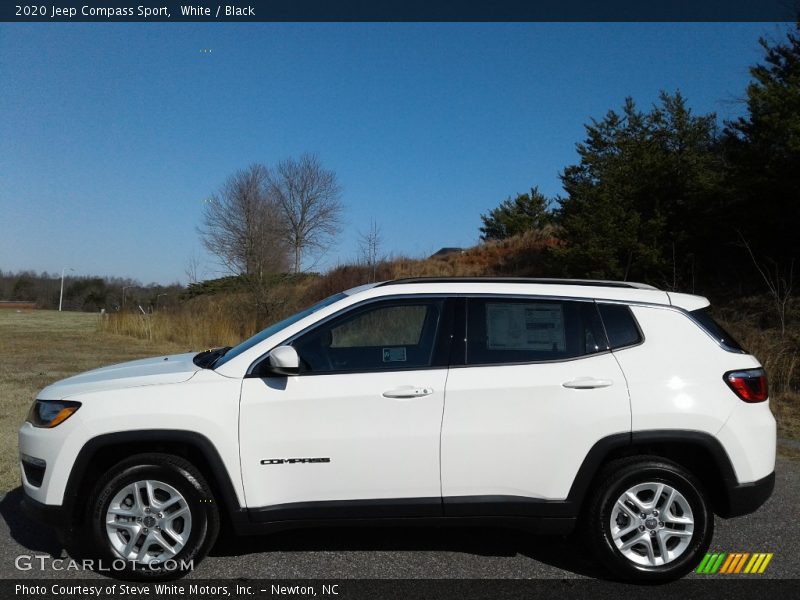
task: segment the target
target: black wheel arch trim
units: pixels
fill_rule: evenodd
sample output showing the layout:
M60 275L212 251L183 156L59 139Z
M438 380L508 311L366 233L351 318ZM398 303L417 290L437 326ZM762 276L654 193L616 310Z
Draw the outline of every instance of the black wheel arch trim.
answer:
M709 433L695 430L666 429L636 431L611 435L598 440L588 452L575 477L566 502L569 506L569 511L577 515L580 511L587 494L601 466L614 451L627 450L659 444L673 444L684 447L699 447L708 452L723 483L723 490L712 490L720 496L714 508L716 513L725 518L747 514L757 509L770 496L774 482L774 474L768 476L758 482L739 484L729 456L719 440ZM683 464L687 469L692 470L693 464Z
M631 439L633 445L659 443L672 443L695 444L701 446L710 453L721 476L727 487L739 485L730 458L721 443L717 438L706 432L687 430L648 430L639 432L632 432Z
M192 448L200 452L210 468L211 473L204 473L221 496L221 510L235 522L247 519L246 511L240 504L228 470L214 444L205 436L197 432L186 430L160 429L148 429L117 432L99 435L88 440L80 450L73 464L65 489L62 505L66 514L74 516L76 506L84 479L93 457L104 448L117 445L143 441L152 443L181 444Z

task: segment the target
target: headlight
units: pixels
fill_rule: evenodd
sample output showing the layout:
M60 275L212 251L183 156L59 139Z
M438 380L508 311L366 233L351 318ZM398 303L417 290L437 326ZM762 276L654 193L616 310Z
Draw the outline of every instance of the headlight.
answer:
M26 420L36 427L49 428L55 427L64 421L77 411L81 404L73 401L59 401L37 400L33 404L27 416Z

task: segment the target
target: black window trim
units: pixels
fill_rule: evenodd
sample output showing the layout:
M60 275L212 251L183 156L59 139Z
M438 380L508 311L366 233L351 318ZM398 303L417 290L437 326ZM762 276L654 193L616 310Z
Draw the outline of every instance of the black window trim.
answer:
M244 378L261 377L256 372L259 365L269 357L269 353L276 347L289 344L302 335L314 328L351 311L369 304L391 300L414 299L445 299L444 315L449 311L451 315L449 364L424 367L391 368L367 371L359 370L318 373L304 373L298 376L316 376L346 374L408 371L471 367L510 366L532 364L547 364L579 360L616 352L643 345L646 341L646 337L632 310L630 311L641 338L638 343L571 358L520 362L475 364L471 365L466 364L466 300L473 298L482 299L505 299L591 302L595 304L613 304L631 307L637 306L670 310L684 314L694 322L695 320L689 311L677 306L642 301L609 299L580 296L494 293L490 292L434 292L432 293L410 293L376 296L348 306L339 311L313 323L299 332L283 340L253 361L245 373ZM711 339L724 348L713 336L700 327Z
M609 346L611 353L639 346L645 344L645 335L633 312L631 303L617 301L595 300L595 303L598 305L598 310L605 333L607 342ZM600 312L599 307L602 304L610 304L627 306L632 320L639 334L639 342L616 347L611 347L611 341L607 333L605 322L602 317L602 312Z
M596 301L600 303L611 304L621 304L629 306L629 308L636 306L647 308L651 308L674 311L683 315L687 318L718 346L729 353L749 355L749 352L745 349L736 349L723 343L706 329L704 325L697 320L690 310L674 305L665 305L656 303L637 301L608 300L605 299ZM642 343L644 343L644 333L634 315L633 315L642 336ZM616 348L615 351L625 349L632 346ZM711 305L708 305L702 308L707 309Z
M398 372L448 369L452 344L454 327L454 304L456 300L452 294L439 293L429 294L410 294L390 295L374 297L348 306L339 311L311 324L307 327L279 343L255 360L246 371L245 378L262 378L258 372L261 364L268 359L271 351L279 346L290 345L298 338L315 329L333 320L345 316L354 311L359 310L372 304L395 303L400 301L443 300L443 308L440 317L440 329L435 336L432 357L432 362L439 362L444 357L447 363L428 366L417 366L403 367L395 366L377 369L354 369L320 372L302 372L295 375L300 377L346 375L348 374ZM439 348L442 336L450 336L444 349ZM437 351L441 352L442 356L437 356ZM449 331L445 332L449 323Z
M728 352L734 354L738 354L749 355L750 354L745 348L737 349L732 347L722 342L708 331L702 323L700 323L692 313L693 311L672 304L668 305L650 302L640 301L631 301L607 299L596 299L595 302L606 304L620 304L628 306L630 308L637 307L652 308L677 312L685 316L719 347ZM645 340L644 333L634 315L633 316L642 337L642 344ZM635 345L617 348L614 351L635 347ZM711 305L706 305L701 309L708 309Z
M687 310L683 310L687 317L720 347L727 352L735 354L749 354L747 350L740 345L737 347L726 343L713 334L695 315L695 311L706 311L710 308L710 304L708 305L692 311ZM717 324L725 333L732 337L721 325ZM710 315L713 320L712 315Z

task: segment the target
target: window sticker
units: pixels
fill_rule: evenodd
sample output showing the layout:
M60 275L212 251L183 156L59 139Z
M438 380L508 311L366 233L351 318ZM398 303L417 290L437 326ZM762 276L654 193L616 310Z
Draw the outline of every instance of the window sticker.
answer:
M391 348L383 348L383 362L404 362L407 360L405 347L395 347Z
M560 303L486 303L487 349L498 350L527 350L550 351L566 351L566 346L563 307Z

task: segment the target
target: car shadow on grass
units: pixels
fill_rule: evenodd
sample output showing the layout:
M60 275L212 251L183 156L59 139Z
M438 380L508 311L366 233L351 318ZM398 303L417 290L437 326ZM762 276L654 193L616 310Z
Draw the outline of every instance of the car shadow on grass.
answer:
M34 553L47 554L53 557L63 556L64 546L52 528L31 519L24 513L21 504L23 493L21 488L17 487L6 494L0 502L0 515L5 522L12 539L22 547Z
M228 534L221 537L209 556L231 557L251 554L293 552L353 552L366 551L387 552L460 553L486 557L506 557L523 556L558 569L582 576L606 580L610 576L595 562L577 536L535 535L524 531L492 527L426 526L392 527L371 526L341 527L313 528L283 531L264 536L236 537ZM514 576L524 578L533 575L520 571Z

